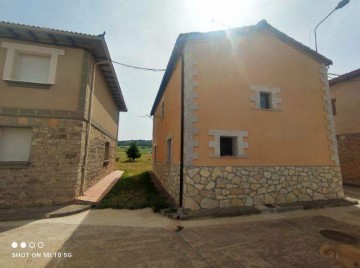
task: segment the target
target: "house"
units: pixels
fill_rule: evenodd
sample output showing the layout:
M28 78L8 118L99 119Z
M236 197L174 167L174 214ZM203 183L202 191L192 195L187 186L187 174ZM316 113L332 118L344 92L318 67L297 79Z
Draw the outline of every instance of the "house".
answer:
M191 210L258 205L343 198L342 179L339 164L336 139L327 78L327 67L333 62L277 30L265 21L261 21L257 25L214 32L181 34L177 40L151 111L153 118L153 171L160 183L179 206Z
M330 85L331 99L333 107L336 132L339 150L339 155L343 179L345 183L360 185L360 88L360 69L356 70L342 75L329 81Z
M10 23L0 22L0 198L0 208L19 207L69 203L108 174L114 171L115 156L118 128L119 112L127 110L111 59L103 34L98 36Z

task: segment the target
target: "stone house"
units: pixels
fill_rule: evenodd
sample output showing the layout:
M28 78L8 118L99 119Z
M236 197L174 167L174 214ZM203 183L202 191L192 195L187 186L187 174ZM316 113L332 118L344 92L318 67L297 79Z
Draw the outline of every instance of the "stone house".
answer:
M103 35L97 36L10 23L0 22L0 198L0 208L60 204L65 204L71 202L106 175L114 171L115 156L118 130L119 112L127 110L113 65L109 61L110 55Z
M153 118L153 171L160 183L180 207L191 210L246 206L303 201L323 200L343 198L342 179L340 170L327 75L327 67L333 62L279 31L265 21L261 21L257 25L214 32L181 34L177 40L151 111Z
M360 69L356 70L342 75L329 81L332 99L331 100L333 106L335 125L339 151L340 164L344 182L347 183L360 185Z

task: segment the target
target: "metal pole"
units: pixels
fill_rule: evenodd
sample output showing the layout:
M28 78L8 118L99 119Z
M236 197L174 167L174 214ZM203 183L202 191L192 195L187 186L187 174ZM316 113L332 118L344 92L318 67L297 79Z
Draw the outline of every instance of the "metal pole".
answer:
M324 19L317 24L314 30L315 40L315 44L316 52L318 52L317 45L317 35L316 31L317 29L320 25L321 24L333 13L337 10L336 8L328 14Z

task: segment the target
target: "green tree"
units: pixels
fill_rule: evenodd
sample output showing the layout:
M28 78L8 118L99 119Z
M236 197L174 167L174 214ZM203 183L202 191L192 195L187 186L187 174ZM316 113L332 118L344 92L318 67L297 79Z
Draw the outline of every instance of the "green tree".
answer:
M133 161L134 163L135 159L142 157L141 156L141 154L136 142L132 142L130 145L130 146L126 151L126 152L128 159Z

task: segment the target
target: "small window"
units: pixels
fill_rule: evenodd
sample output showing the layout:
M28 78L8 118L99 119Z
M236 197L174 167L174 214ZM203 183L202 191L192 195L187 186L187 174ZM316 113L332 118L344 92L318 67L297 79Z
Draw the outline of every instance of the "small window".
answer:
M104 162L109 162L110 160L110 144L109 142L105 142L105 147L104 158Z
M32 137L32 128L10 127L0 127L0 162L20 162L29 161L30 152Z
M161 117L164 118L165 114L165 100L163 100L161 104Z
M15 79L19 81L31 82L38 83L48 83L50 64L50 57L33 55L20 54L17 69L16 75Z
M264 92L260 92L260 108L265 109L269 109L271 108L270 104L271 100L271 95L270 95L271 93Z
M334 98L332 99L331 100L332 107L333 115L337 115L336 106L336 99Z
M172 140L171 138L167 140L167 162L171 163L172 159Z
M235 156L236 154L236 137L220 137L220 156Z
M157 155L157 145L155 145L154 148L153 153L153 157L154 161L156 161Z

